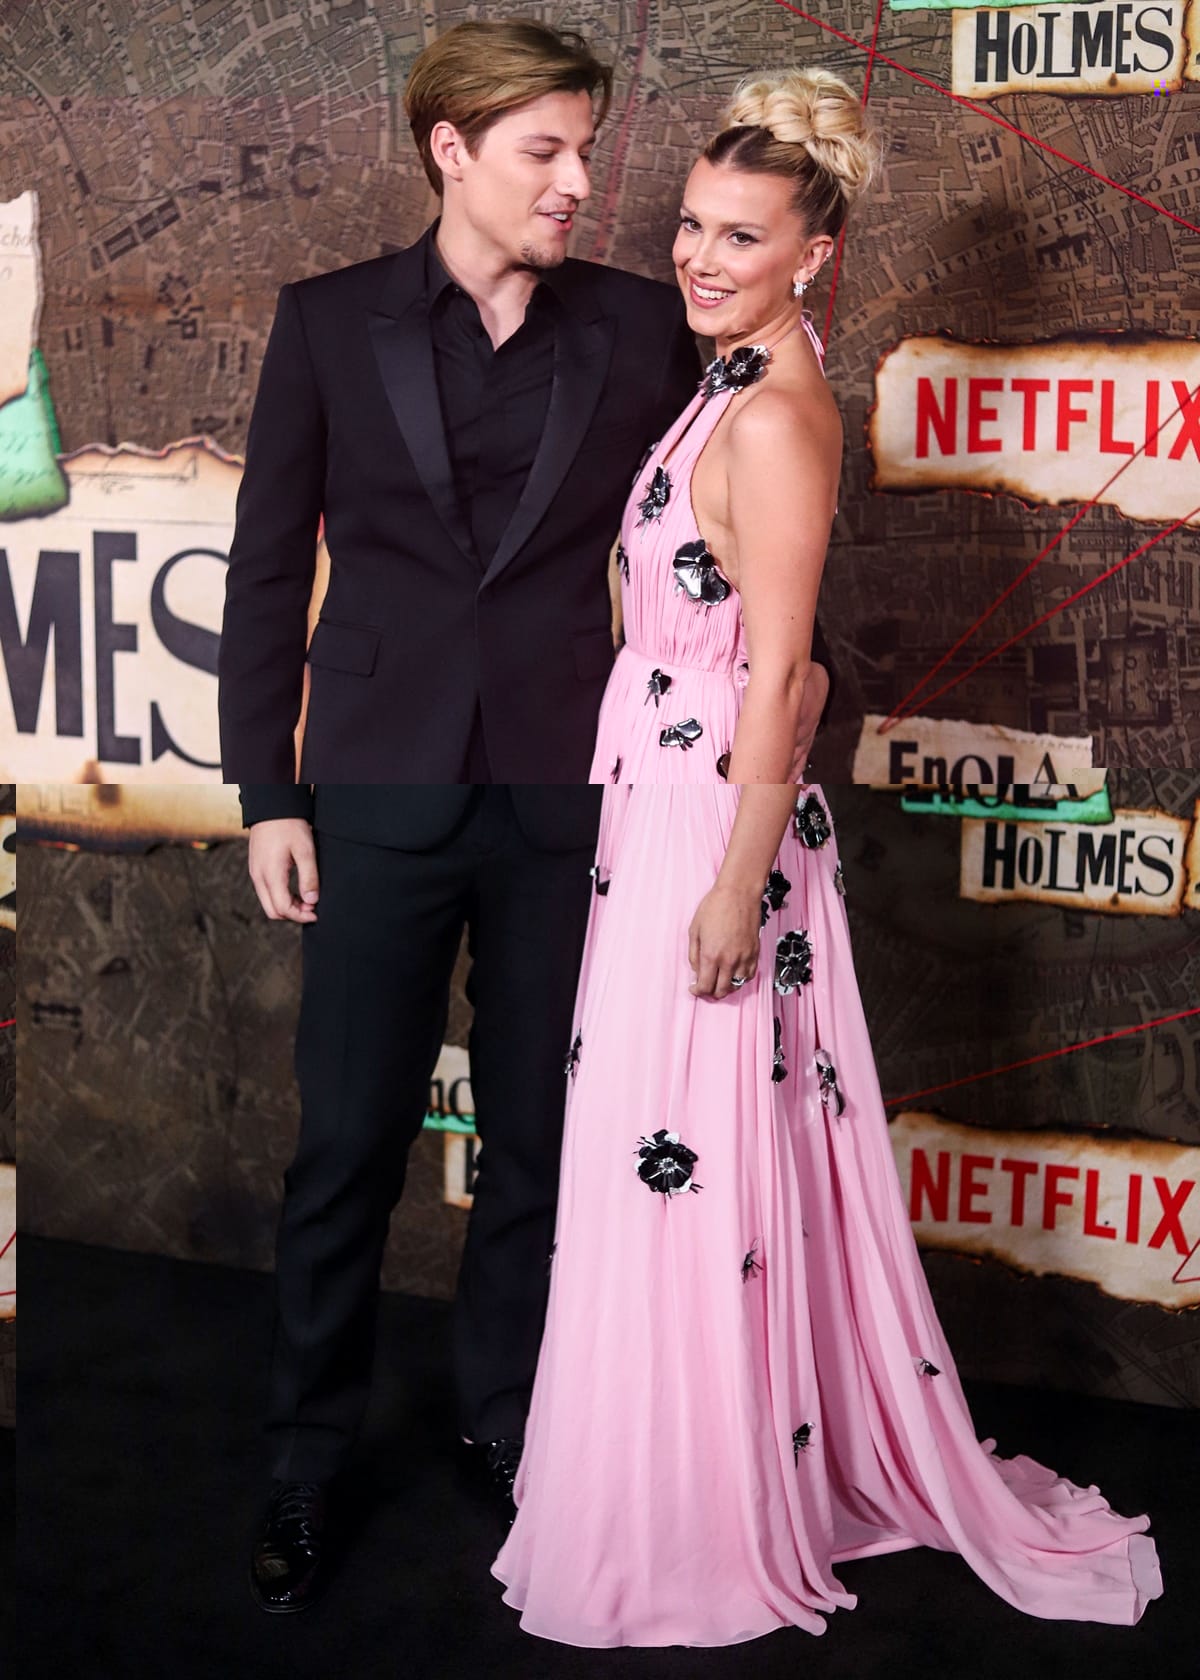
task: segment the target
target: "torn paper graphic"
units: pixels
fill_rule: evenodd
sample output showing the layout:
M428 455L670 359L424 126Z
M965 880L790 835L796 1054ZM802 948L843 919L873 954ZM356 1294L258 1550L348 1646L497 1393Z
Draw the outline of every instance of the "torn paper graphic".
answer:
M12 816L0 817L0 929L14 929L16 912L16 818Z
M13 535L4 528L7 522L46 516L63 507L69 499L69 486L58 456L60 440L56 416L51 402L47 369L40 351L35 349L30 356L28 384L24 393L0 407L0 545L10 545Z
M66 457L70 504L48 518L0 527L0 647L6 680L0 682L0 775L13 781L220 781L216 696L217 652L240 463L203 438L186 440L162 450L91 448Z
M10 1320L16 1317L16 1169L14 1163L0 1163L0 1320Z
M1184 908L1188 886L1187 854L1192 822L1160 810L1115 809L1112 821L1104 825L965 820L961 829L960 896L988 904L1019 900L1130 915L1178 916Z
M914 1234L922 1245L979 1257L992 1257L1031 1275L1055 1274L1084 1280L1117 1298L1179 1309L1200 1304L1200 1270L1192 1264L1200 1239L1200 1148L1136 1137L1040 1130L991 1130L949 1121L930 1113L906 1109L889 1126Z
M1072 2L1068 4L1014 5L1002 10L994 6L956 12L952 27L952 91L981 100L1019 92L1098 96L1162 95L1183 90L1185 78L1200 78L1195 62L1200 30L1199 7L1184 0L1095 0L1090 5Z
M885 354L877 367L875 398L868 429L874 468L872 488L883 490L963 489L986 493L1005 491L1032 503L1057 506L1099 499L1132 519L1165 524L1184 517L1200 527L1200 341L1145 334L1093 334L1030 344L986 345L935 337L910 337ZM1109 489L1106 482L1128 461Z
M16 198L0 204L0 406L25 392L31 353L36 344L41 297L40 257L37 240L37 194L30 190Z
M961 793L967 789L989 792L1016 783L1034 787L1071 782L1075 772L1092 768L1092 737L1060 737L996 725L912 715L880 734L883 714L868 714L863 721L852 770L852 782L882 788L928 787Z
M236 787L229 784L42 784L23 782L16 789L17 816L22 840L57 840L95 851L139 851L160 843L198 843L246 837Z

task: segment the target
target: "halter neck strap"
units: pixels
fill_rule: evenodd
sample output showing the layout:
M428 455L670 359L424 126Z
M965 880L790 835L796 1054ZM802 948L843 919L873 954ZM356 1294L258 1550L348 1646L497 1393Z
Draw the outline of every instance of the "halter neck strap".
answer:
M823 370L825 355L825 348L820 337L817 332L810 312L802 309L799 324L803 327L809 338Z

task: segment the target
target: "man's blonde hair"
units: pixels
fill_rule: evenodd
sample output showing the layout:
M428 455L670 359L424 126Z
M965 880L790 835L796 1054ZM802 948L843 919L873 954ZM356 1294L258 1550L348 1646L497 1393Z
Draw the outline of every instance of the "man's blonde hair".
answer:
M612 67L597 60L584 38L575 33L558 31L531 20L467 21L453 27L419 53L408 78L404 97L405 111L427 175L436 193L442 195L442 173L433 160L430 139L435 124L448 121L461 133L472 157L490 126L508 112L553 92L585 92L597 100L596 123L602 122L611 104Z

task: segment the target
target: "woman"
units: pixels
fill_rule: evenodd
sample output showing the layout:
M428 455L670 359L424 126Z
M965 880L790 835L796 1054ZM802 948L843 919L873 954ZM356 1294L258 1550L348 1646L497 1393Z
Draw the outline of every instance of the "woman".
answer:
M854 92L829 73L792 71L746 84L689 178L674 257L694 328L714 334L720 355L697 398L652 454L632 495L621 538L627 637L603 706L593 777L619 784L606 788L593 906L576 1014L550 1303L510 1535L493 1568L528 1631L582 1646L736 1643L787 1624L823 1632L822 1612L855 1604L832 1571L836 1562L919 1545L958 1551L1008 1601L1034 1615L1132 1624L1161 1589L1146 1517L1130 1519L1028 1459L998 1460L977 1439L926 1285L903 1203L853 971L835 836L819 789L785 786L840 460L841 432L797 298L827 255L874 159Z

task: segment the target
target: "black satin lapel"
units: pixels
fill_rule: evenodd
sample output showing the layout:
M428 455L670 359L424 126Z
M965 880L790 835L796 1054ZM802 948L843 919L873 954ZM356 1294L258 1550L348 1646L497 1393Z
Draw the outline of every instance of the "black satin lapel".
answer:
M457 499L440 406L427 313L422 299L417 300L398 318L372 312L367 319L373 348L393 414L423 485L445 528L465 556L475 559L475 551L465 515Z
M522 494L483 579L489 582L514 558L543 518L581 446L601 394L610 361L614 327L611 318L587 323L565 312L557 327L551 394L541 439Z

